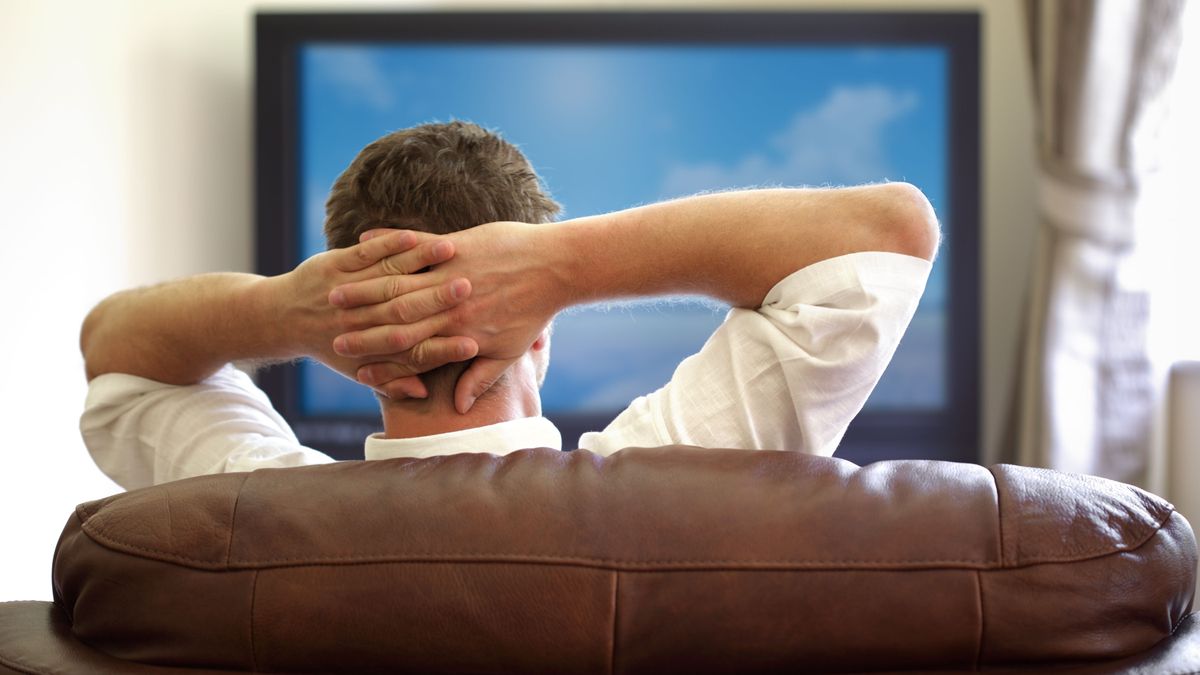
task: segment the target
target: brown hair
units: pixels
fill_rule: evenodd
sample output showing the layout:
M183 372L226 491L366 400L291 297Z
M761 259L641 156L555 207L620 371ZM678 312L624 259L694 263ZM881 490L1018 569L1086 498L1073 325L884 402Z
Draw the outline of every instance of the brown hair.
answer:
M447 123L431 123L387 134L365 147L335 181L326 204L325 234L329 248L342 248L357 244L360 233L373 228L392 227L444 234L495 221L550 222L561 208L545 191L530 163L516 147L495 133L470 122L454 121ZM453 388L467 364L451 364L422 375L431 397L452 396Z
M329 248L342 248L357 244L360 233L376 227L397 227L444 234L495 221L550 222L561 207L545 193L536 173L520 151L497 134L469 122L456 122L427 124L387 134L365 147L335 182L326 205L325 232Z

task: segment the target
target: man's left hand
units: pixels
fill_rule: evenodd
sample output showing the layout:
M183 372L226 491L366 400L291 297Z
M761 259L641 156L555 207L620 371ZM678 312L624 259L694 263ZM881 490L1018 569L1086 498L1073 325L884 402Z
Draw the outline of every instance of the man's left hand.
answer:
M476 356L478 345L468 337L435 337L438 327L421 321L455 306L470 295L470 284L461 278L422 288L425 278L413 273L453 258L455 251L453 243L431 234L399 230L379 233L351 247L323 252L306 260L290 272L274 279L275 302L284 302L289 308L287 326L279 327L292 335L300 352L315 359L355 382L358 369L366 363L389 362L398 377L376 387L376 391L387 396L424 398L428 393L417 375L448 363L466 360ZM417 306L411 303L393 307L389 319L397 323L416 325L404 333L406 339L389 345L389 354L365 359L340 356L332 349L335 337L345 332L362 329L355 314L338 309L331 301L331 290L342 284L386 277L399 286L397 294L417 293L425 300Z

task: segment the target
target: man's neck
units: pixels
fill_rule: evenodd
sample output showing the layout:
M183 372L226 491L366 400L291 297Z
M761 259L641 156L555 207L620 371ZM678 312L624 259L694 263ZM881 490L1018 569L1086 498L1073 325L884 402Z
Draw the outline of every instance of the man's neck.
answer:
M499 395L487 395L479 399L467 414L459 414L450 399L431 401L385 402L381 405L384 427L384 437L391 439L422 437L481 427L517 419L541 415L540 399L536 396L531 400L527 397Z

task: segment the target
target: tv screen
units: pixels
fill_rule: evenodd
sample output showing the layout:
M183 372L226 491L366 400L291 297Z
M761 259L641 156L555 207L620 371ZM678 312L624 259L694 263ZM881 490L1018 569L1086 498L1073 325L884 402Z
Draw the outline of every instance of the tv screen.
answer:
M498 131L526 154L568 217L589 215L706 191L763 186L829 186L902 179L921 187L937 211L947 237L915 317L891 364L838 452L858 461L903 456L974 460L976 451L977 292L977 17L969 14L907 15L769 13L557 14L260 15L258 19L259 271L275 274L324 249L324 204L332 183L364 145L391 131L431 121L468 120ZM677 297L575 308L555 319L553 357L542 395L545 414L559 424L569 448L583 431L599 430L632 400L665 384L679 361L698 350L729 309L704 299ZM378 404L368 390L310 361L266 372L262 382L305 443L340 457L361 456L363 436L378 429Z

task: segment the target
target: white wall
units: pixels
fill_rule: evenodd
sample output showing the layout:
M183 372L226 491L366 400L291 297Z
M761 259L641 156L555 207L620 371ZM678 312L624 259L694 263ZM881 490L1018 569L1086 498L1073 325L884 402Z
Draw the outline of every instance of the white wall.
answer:
M0 508L0 599L48 599L50 559L57 536L75 504L117 491L92 465L77 435L77 420L86 391L77 344L77 328L89 308L104 296L122 288L202 271L252 268L251 18L254 7L281 5L247 0L42 1L0 0L0 199L4 239L0 249L0 279L5 297L0 341ZM878 2L767 2L762 7L928 9L983 8L985 15L984 216L985 352L984 429L989 451L995 446L1004 420L1034 222L1030 107L1018 3L1009 1ZM646 7L629 3L526 3L522 6ZM674 2L657 6L697 7L697 2ZM443 1L422 7L464 6Z

